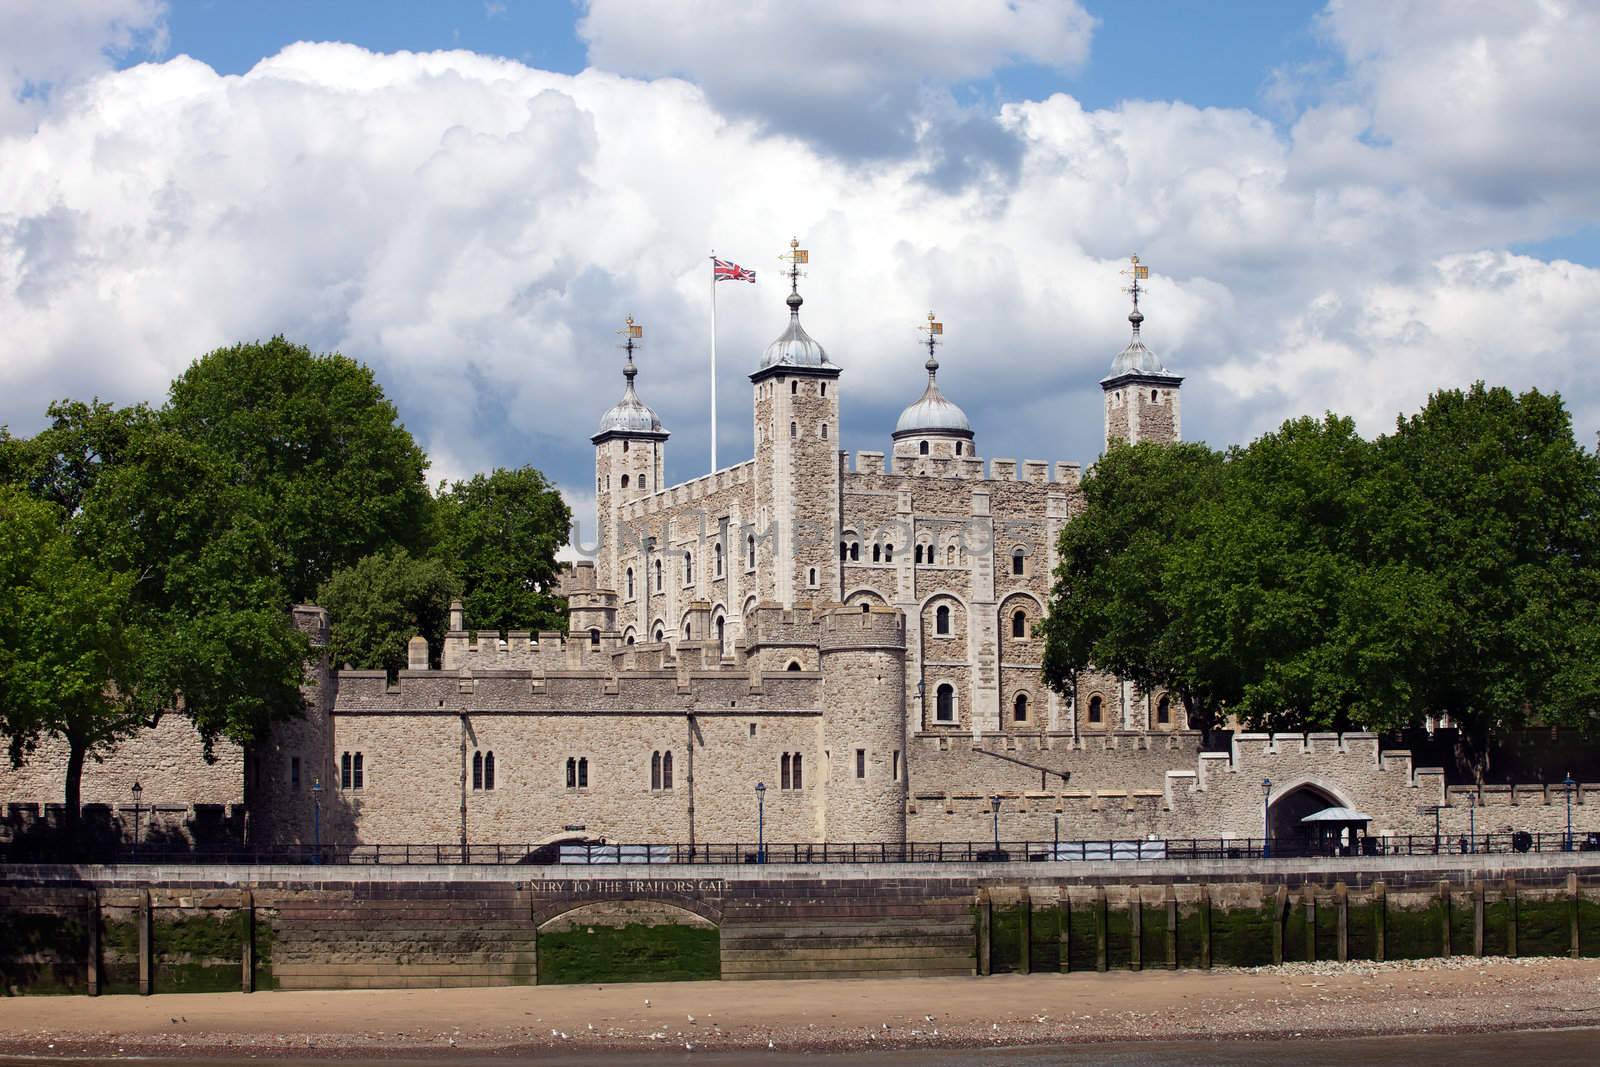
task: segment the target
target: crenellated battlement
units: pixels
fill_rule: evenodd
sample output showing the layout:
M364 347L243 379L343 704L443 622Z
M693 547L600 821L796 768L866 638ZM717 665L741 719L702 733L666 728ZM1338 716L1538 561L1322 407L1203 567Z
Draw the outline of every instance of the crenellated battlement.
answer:
M865 609L841 607L822 615L818 644L823 653L849 648L905 649L906 643L905 616L900 610L872 604Z
M752 459L658 491L622 506L621 513L625 519L637 519L667 511L679 506L705 500L722 491L752 483L755 463Z
M981 457L907 456L886 456L882 451L861 451L854 455L853 464L849 453L840 452L842 473L860 475L891 475L901 477L1062 485L1076 488L1081 483L1082 467L1081 463L1065 461L1024 460L1019 464L1015 459L999 458L989 460L986 473L985 462Z

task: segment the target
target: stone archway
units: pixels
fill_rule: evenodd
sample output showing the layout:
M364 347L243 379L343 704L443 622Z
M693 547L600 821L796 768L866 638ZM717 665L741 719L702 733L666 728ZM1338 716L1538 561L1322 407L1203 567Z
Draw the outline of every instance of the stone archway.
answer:
M656 899L617 899L584 902L550 916L537 924L538 984L574 984L717 979L721 976L719 910L689 901L677 903Z
M1269 805L1267 813L1267 828L1273 841L1288 846L1302 847L1311 837L1301 822L1305 817L1329 807L1345 804L1331 789L1314 782L1303 782L1290 787L1280 795L1275 795Z

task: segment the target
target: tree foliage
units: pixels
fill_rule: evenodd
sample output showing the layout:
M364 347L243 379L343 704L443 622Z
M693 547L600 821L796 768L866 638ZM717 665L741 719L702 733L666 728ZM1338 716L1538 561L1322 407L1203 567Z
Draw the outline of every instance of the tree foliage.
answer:
M442 488L438 497L437 536L434 552L457 575L467 618L473 627L499 632L511 629L565 629L564 605L555 592L558 574L557 552L566 544L572 517L558 490L537 469L526 467L499 470Z
M277 336L270 341L219 349L199 359L173 383L162 417L168 427L214 456L227 482L239 491L238 503L266 529L287 603L312 599L319 584L338 569L394 545L415 547L423 535L429 501L424 475L427 461L367 367L338 354L320 355Z
M366 557L351 567L336 572L319 590L318 603L328 610L331 620L331 654L335 663L393 671L406 667L408 640L419 634L428 640L431 653L437 656L447 624L449 600L457 591L457 579L440 560L414 557L403 549L397 548Z
M1226 711L1251 728L1395 730L1447 713L1479 747L1491 733L1534 720L1594 728L1600 715L1600 464L1576 444L1559 398L1532 392L1521 396L1482 386L1440 393L1391 434L1365 442L1346 418L1297 419L1222 458L1196 446L1113 448L1084 482L1087 511L1062 532L1060 567L1045 628L1047 677L1062 688L1091 664L1179 694L1202 729Z

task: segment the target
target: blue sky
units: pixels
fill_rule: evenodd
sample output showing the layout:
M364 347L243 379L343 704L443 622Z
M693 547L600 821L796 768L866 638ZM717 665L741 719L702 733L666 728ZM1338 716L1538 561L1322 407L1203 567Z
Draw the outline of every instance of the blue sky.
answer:
M209 348L277 333L369 362L444 478L531 461L554 475L583 514L593 460L586 437L621 389L611 332L627 313L647 324L639 387L672 431L668 477L694 478L708 467L706 252L712 247L762 272L757 287L725 286L719 310L719 462L734 462L751 447L746 375L785 319L775 257L794 233L812 247L805 324L845 369L842 448L875 450L924 381L913 328L932 305L948 324L940 385L971 416L983 456L1091 461L1102 445L1099 380L1128 335L1120 269L1134 251L1153 267L1144 338L1186 381L1184 435L1222 445L1244 441L1292 416L1335 409L1377 434L1436 389L1478 380L1562 392L1586 443L1600 426L1600 184L1600 67L1587 52L1600 33L1600 10L1575 0L1301 0L1132 4L1066 0L624 0L465 2L145 0L12 0L0 8L0 425L32 433L52 398L160 402L168 380Z

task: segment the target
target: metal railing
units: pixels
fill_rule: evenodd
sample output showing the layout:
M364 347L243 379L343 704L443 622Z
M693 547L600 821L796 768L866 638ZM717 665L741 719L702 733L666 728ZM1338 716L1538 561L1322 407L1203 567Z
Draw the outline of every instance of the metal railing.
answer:
M0 842L0 863L192 864L519 865L556 867L742 864L916 863L1153 861L1158 860L1324 858L1416 856L1460 857L1469 855L1600 851L1600 833L1514 833L1448 836L1420 835L1363 838L1350 845L1328 846L1305 841L1213 838L1041 841L802 843L769 842L624 844L611 842L526 844L338 844L263 847L214 845L187 847L116 844L69 850L42 840Z

